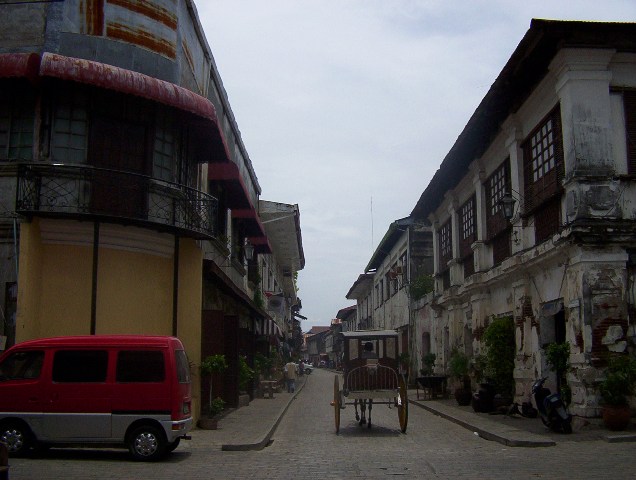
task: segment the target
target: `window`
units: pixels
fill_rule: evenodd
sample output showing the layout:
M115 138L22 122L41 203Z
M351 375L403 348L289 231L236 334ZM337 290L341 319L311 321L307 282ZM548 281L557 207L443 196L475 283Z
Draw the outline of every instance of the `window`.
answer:
M460 208L460 230L461 234L459 243L460 245L460 253L461 259L472 254L471 244L476 240L476 229L475 216L476 200L474 195Z
M51 132L51 158L59 162L80 164L86 161L88 130L88 112L89 97L87 92L83 89L78 88L73 90L67 89L61 89L57 96L56 103L53 114Z
M628 166L627 170L629 175L636 175L636 91L624 91L623 95L626 135L628 162Z
M54 357L52 378L53 382L64 383L92 383L105 382L106 378L108 358L108 351L96 350L78 350L76 351L60 351L56 352Z
M11 92L11 94L0 95L0 160L33 160L34 125L35 113L35 99L32 93L25 88L6 88L7 83L3 82L0 86L0 91Z
M508 222L501 212L501 208L500 201L506 192L510 190L510 176L509 159L506 159L491 175L484 184L486 195L486 239L491 240L496 236L509 227Z
M179 383L190 383L190 370L188 358L186 352L183 350L176 350L175 353L176 364L177 374L177 378Z
M153 177L165 181L174 182L176 173L176 139L174 133L175 127L171 117L163 109L157 113L155 127L155 132L153 154Z
M162 382L165 378L164 354L160 351L119 351L117 358L116 381L121 383L136 382L146 383L153 382Z
M564 173L562 140L560 116L560 108L557 107L533 130L523 144L525 192L524 197L524 214L529 215L556 196L560 196L562 191L561 182Z
M555 156L554 133L554 127L552 118L549 118L534 134L530 139L531 160L532 162L531 168L532 172L532 182L536 182L550 171L555 168Z
M440 271L445 271L448 267L446 263L452 259L452 230L450 218L440 229L438 233L439 249L440 257L440 261L439 265Z
M39 377L44 359L44 351L30 351L28 352L16 352L6 359L0 366L0 381L13 380L24 380L35 379Z

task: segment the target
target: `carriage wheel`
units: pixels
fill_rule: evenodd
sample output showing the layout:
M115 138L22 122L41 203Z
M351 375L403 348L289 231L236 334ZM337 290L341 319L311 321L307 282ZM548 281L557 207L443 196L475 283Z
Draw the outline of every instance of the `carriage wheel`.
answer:
M401 377L399 384L398 403L398 415L400 427L402 433L406 433L407 426L408 422L408 401L406 384L404 378L405 377Z
M338 376L336 375L334 379L334 401L333 401L335 416L335 425L336 433L339 433L340 419L340 396Z

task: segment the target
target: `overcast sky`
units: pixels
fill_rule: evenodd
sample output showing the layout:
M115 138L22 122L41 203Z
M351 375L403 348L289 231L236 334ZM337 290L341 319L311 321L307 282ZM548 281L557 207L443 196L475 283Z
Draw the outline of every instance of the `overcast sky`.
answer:
M635 0L555 0L549 1L405 0L196 0L198 12L246 147L262 189L261 199L299 205L306 267L299 274L299 296L302 300L303 332L315 325L328 325L340 309L356 303L344 297L367 263L392 221L408 216L441 162L535 18L610 21L636 21Z

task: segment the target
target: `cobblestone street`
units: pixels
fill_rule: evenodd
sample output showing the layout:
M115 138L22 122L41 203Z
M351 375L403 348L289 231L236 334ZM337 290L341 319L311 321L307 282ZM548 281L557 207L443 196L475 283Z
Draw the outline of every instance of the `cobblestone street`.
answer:
M163 479L184 478L188 479L229 478L271 479L386 478L397 476L408 478L482 478L486 479L565 478L588 479L604 478L621 479L634 478L634 443L609 443L603 440L577 441L576 434L561 437L556 446L537 448L508 447L499 443L485 440L466 429L414 405L410 406L407 434L400 434L396 409L381 405L375 406L372 413L373 425L371 429L357 426L351 405L342 411L340 435L335 434L333 408L329 405L333 394L333 372L318 369L306 379L306 384L289 407L274 435L272 444L260 451L221 451L216 432L195 430L191 442L185 442L164 461L153 464L131 462L125 451L53 449L39 458L11 459L10 479L129 479L142 478Z

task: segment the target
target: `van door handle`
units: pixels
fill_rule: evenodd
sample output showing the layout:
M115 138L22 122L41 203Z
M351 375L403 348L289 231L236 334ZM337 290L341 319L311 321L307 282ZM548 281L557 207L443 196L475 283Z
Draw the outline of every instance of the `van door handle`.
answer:
M34 402L32 403L38 402L38 398L36 397L30 397L29 400L29 402Z

